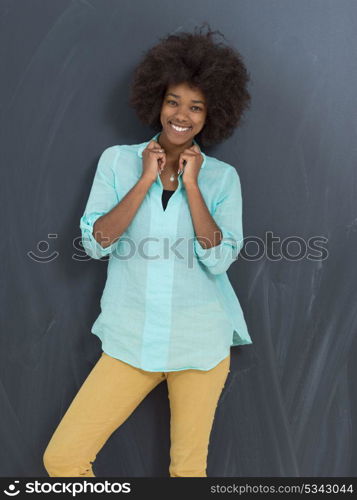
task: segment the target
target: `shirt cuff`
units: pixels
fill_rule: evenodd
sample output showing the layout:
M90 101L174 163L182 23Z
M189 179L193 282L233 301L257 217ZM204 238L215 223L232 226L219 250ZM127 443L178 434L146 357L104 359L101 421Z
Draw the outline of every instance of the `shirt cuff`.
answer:
M102 213L92 213L88 215L83 215L80 220L80 227L82 234L82 243L85 250L87 254L91 257L95 259L100 259L105 256L111 253L114 249L116 245L117 241L106 247L105 248L94 238L93 233L94 224L97 219L104 214Z
M243 241L236 240L230 232L224 228L220 227L222 234L222 241L217 245L206 249L201 246L197 238L194 239L194 250L197 257L213 274L219 274L227 271L231 264L237 257L243 245Z

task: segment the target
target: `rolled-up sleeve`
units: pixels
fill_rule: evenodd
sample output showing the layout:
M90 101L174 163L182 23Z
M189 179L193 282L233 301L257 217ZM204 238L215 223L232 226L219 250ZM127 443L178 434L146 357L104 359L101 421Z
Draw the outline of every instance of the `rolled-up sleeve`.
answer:
M118 240L105 248L94 239L93 230L94 224L97 219L111 210L119 201L115 186L115 177L113 168L120 152L119 146L111 146L105 150L100 156L90 193L84 212L80 220L80 226L82 238L82 245L88 255L95 259L100 259L113 251Z
M215 206L212 216L222 233L222 239L220 244L206 249L201 246L197 238L194 239L194 249L196 256L203 265L213 274L220 274L226 272L232 263L236 260L243 245L242 208L242 203L241 186L239 176L235 168L231 165L224 177L223 186L220 197Z

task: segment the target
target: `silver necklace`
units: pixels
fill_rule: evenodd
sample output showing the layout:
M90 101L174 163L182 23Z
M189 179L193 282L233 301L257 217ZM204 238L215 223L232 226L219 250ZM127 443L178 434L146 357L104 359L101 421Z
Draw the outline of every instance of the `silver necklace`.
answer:
M170 181L174 182L173 181L175 180L175 176L172 174L170 178ZM185 167L186 163L186 160L184 160L183 164ZM178 175L177 178L182 174L182 170Z

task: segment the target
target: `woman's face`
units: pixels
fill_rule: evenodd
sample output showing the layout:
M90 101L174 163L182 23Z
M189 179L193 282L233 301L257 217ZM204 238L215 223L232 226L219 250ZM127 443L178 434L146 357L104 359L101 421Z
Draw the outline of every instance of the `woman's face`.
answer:
M202 92L197 88L192 88L186 83L182 83L177 85L170 85L166 90L161 109L160 120L163 128L162 132L169 142L175 145L191 144L194 137L201 131L204 126L207 114L207 102ZM183 130L175 130L173 124L183 128Z

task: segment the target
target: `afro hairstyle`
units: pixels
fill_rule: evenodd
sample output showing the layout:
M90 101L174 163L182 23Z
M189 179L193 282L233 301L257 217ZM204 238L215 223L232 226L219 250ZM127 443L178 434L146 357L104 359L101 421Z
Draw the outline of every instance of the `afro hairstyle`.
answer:
M169 85L174 85L186 82L192 87L199 88L205 96L207 103L207 115L204 127L196 137L205 147L222 142L233 134L235 128L242 123L243 112L249 108L251 97L246 87L250 79L241 55L232 47L219 42L214 42L213 36L218 33L224 38L223 34L217 30L213 32L209 25L206 35L202 31L206 22L199 28L195 27L194 33L184 32L177 34L170 34L163 38L159 38L159 43L148 50L139 64L134 70L130 90L129 104L135 110L140 121L148 125L157 132L161 130L160 114L164 96Z

